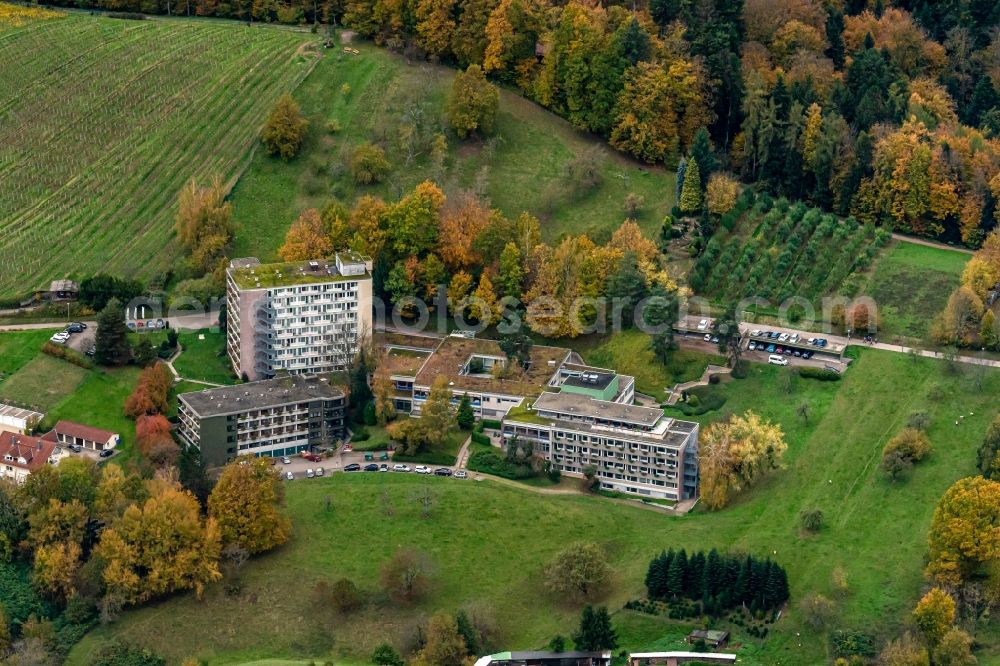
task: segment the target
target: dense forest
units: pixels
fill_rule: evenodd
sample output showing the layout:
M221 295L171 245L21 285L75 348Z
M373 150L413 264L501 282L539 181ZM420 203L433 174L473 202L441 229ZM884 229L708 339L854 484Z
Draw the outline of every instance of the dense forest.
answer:
M995 223L1000 178L1000 4L990 0L646 0L627 4L520 0L275 0L99 0L93 4L109 10L239 17L246 20L303 23L317 21L344 25L388 48L461 67L477 64L494 80L512 87L585 130L604 136L613 146L644 161L672 166L691 151L700 127L708 127L712 152L702 183L717 169L731 170L761 188L867 222L879 222L905 232L978 246Z

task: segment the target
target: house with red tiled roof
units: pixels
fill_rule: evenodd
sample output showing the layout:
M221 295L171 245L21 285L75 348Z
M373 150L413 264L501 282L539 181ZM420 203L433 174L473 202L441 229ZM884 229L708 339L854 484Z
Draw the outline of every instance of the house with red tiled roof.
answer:
M113 449L120 441L119 435L113 432L69 421L59 420L49 435L54 433L56 442L61 446L72 448L76 447L98 451Z
M51 432L41 437L24 435L10 432L0 432L0 478L6 478L11 479L18 483L22 483L32 473L38 470L50 462L57 445L55 439Z

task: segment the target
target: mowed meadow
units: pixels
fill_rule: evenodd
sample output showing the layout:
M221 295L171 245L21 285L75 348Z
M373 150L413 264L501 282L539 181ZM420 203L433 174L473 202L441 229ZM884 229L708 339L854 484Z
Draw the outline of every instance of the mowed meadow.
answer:
M318 57L309 35L297 31L223 23L176 20L124 20L70 13L61 17L0 23L0 263L18 269L0 271L0 299L15 299L59 277L82 277L104 270L123 275L147 277L170 266L177 256L172 229L178 190L192 177L204 182L217 175L231 182L245 166L267 113L281 94L294 89L311 70Z

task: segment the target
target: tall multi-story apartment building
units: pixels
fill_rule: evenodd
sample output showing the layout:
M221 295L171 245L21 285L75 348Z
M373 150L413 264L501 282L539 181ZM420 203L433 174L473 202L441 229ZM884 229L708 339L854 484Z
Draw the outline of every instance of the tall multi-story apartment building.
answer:
M372 337L372 294L371 259L351 252L341 252L331 261L324 260L262 264L255 258L233 259L227 271L227 351L235 372L251 381L272 378L282 371L292 374L344 371L357 352L359 341Z
M503 420L502 433L505 443L516 437L519 442L531 442L536 453L567 475L583 477L587 467L593 467L603 488L636 495L677 501L696 498L698 491L698 424L665 416L662 409L634 405L631 398L621 399L621 390L614 385L631 384L612 372L590 367L564 379L558 391L543 391L531 405L510 411Z
M178 396L179 437L186 443L198 447L206 464L212 466L221 466L241 455L274 456L293 455L316 446L332 446L344 437L346 394L341 388L330 383L329 378L315 375L297 375L182 394Z

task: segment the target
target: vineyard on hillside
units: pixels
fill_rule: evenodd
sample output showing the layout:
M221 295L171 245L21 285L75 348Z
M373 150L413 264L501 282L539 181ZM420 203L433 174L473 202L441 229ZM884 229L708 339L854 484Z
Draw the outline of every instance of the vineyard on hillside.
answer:
M128 276L147 276L168 269L177 256L172 229L177 192L191 176L206 181L215 173L231 180L245 163L267 112L281 93L294 89L315 63L316 53L301 50L308 37L285 30L171 20L135 21L72 15L56 20L27 22L19 27L0 28L0 244L0 299L7 301L31 292L54 278L87 276L101 270Z
M747 297L762 297L776 304L796 296L812 303L824 295L840 294L850 276L869 267L881 248L889 241L891 234L887 229L858 223L853 217L843 220L801 203L790 204L786 199L773 200L764 194L741 217L731 216L732 230L721 228L711 239L689 276L689 284L694 291L720 302L728 302Z

